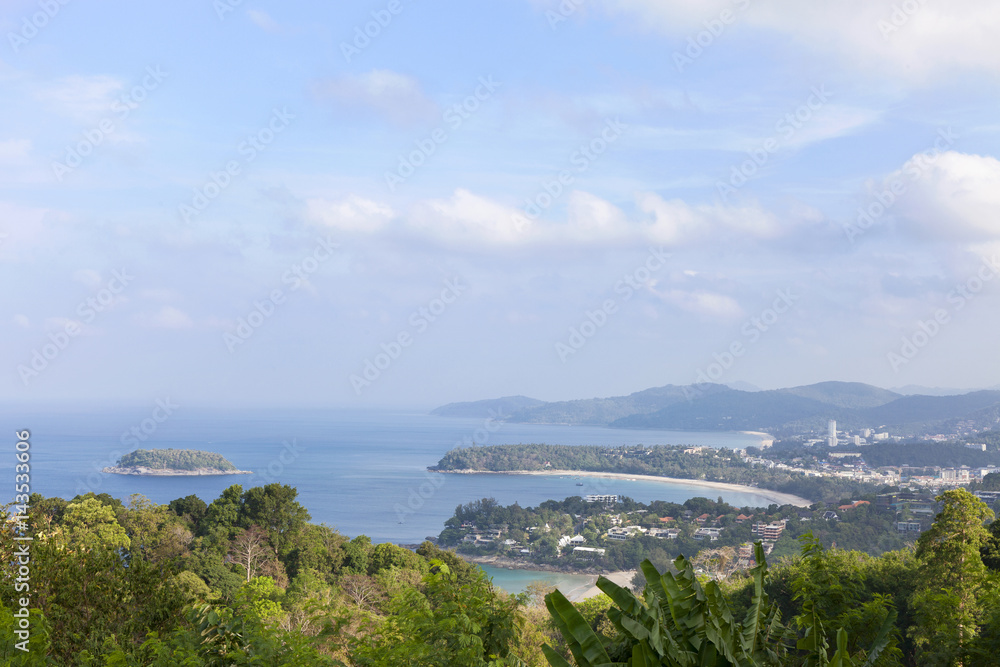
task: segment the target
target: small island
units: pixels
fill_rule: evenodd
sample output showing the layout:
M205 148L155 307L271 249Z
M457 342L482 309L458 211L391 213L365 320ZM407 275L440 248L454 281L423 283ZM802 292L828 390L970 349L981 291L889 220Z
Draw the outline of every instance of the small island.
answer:
M121 457L115 466L103 468L102 472L114 474L152 476L181 476L254 474L250 471L240 470L220 454L196 450L169 449L136 450Z

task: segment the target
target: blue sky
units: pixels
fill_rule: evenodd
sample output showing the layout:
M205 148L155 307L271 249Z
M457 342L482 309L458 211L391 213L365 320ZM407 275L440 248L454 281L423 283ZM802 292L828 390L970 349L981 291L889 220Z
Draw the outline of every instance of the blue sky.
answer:
M7 0L0 13L0 269L2 280L0 399L10 401L83 400L280 405L429 407L443 402L519 394L554 400L610 395L704 379L772 388L835 379L894 386L987 387L1000 382L995 333L1000 322L1000 125L997 121L1000 6L983 0L944 3L846 0L835 5L799 2L616 0L381 1L348 3L183 0L167 5Z

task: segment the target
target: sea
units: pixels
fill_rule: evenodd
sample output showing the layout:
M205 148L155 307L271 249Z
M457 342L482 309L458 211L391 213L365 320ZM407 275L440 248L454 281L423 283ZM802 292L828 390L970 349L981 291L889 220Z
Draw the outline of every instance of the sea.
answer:
M663 444L739 448L760 444L760 435L736 432L718 433L615 429L589 426L500 423L479 419L439 417L417 412L364 410L210 410L167 406L170 411L151 407L74 409L0 408L0 420L8 437L6 456L0 439L0 472L14 489L16 431L30 430L30 491L67 498L90 491L109 494L125 501L135 493L161 504L193 494L210 503L227 487L238 483L245 489L269 483L287 484L298 489L298 501L308 509L312 522L328 524L347 536L367 535L374 541L413 545L438 534L459 505L490 497L501 503L533 507L546 500L594 493L626 495L643 502L658 500L680 502L695 496L720 497L736 506L766 506L770 502L758 494L655 482L567 476L487 475L438 474L426 471L455 446L532 443L611 446ZM187 477L141 477L104 474L100 469L114 464L121 455L138 448L197 449L219 453L250 475ZM521 590L528 581L540 580L564 582L565 576L492 569L495 583L508 590Z

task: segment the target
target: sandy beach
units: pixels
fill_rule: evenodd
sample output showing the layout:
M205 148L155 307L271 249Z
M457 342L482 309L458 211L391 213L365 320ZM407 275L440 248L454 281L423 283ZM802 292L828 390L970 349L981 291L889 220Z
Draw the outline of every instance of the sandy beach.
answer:
M596 585L598 575L593 575L589 586L584 586L578 587L570 591L562 591L565 596L572 602L577 602L603 593ZM629 571L619 571L603 575L608 579L620 586L626 588L630 588L632 579L635 574L635 570Z
M741 431L741 433L758 436L762 439L761 447L764 448L770 447L773 443L775 439L773 435L763 432L751 431Z
M753 493L779 505L788 504L801 507L807 507L812 504L809 500L797 496L763 488L720 482L701 480L673 478L649 475L602 472L563 470L523 471L510 471L502 472L467 470L449 470L440 472L452 474L492 474L515 475L565 476L593 477L612 479L649 481L738 492Z

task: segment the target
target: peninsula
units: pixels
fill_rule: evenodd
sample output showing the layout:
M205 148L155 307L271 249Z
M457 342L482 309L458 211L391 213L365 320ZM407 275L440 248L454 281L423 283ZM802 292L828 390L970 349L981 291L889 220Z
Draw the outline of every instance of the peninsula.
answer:
M103 468L102 472L114 474L152 476L183 476L252 474L252 471L240 470L225 458L217 453L186 449L160 449L144 450L140 449L129 453L121 457L115 466Z

